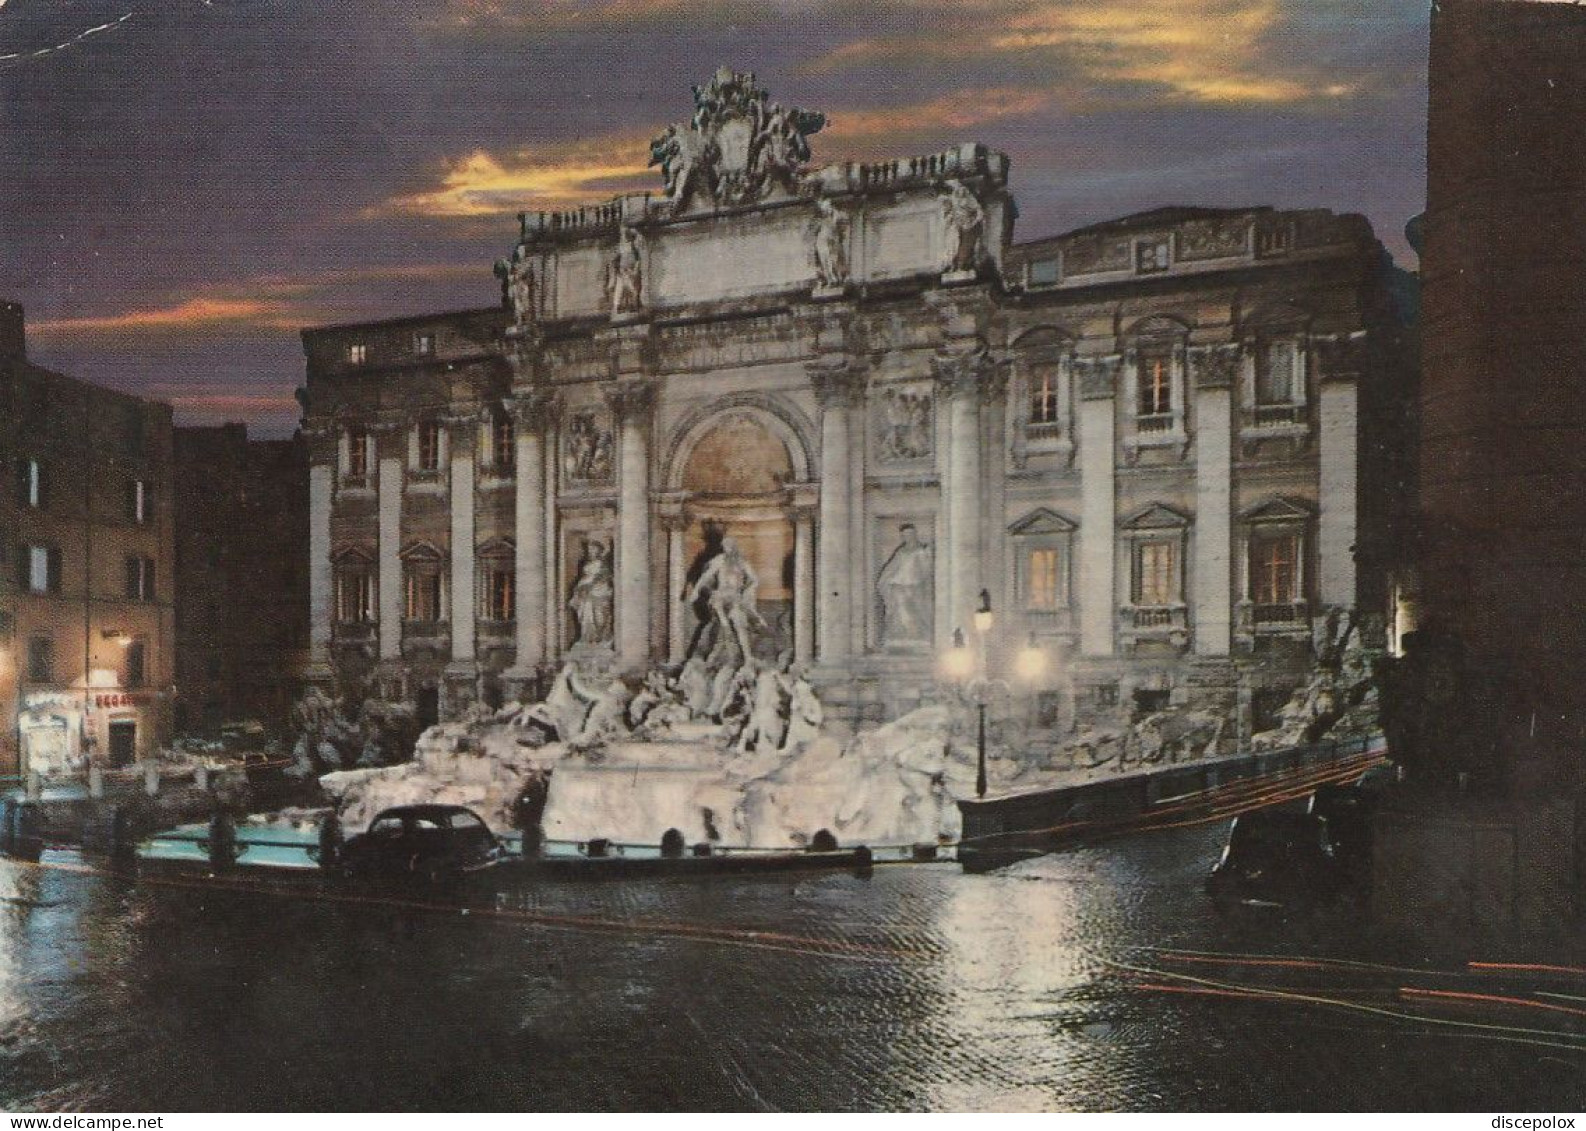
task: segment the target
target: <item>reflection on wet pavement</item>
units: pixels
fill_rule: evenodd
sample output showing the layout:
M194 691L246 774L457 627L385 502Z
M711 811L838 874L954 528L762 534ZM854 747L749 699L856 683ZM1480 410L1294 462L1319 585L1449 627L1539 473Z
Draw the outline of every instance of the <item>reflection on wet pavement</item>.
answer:
M368 899L316 885L114 876L76 854L48 853L40 866L0 860L0 1101L6 1108L101 1109L1069 1109L1073 1110L1579 1108L1586 1097L1586 973L1441 967L1430 975L1421 956L1375 954L1346 923L1295 932L1219 922L1200 888L1225 829L1212 825L1147 834L977 877L948 864L762 878L533 884L467 906L431 899Z

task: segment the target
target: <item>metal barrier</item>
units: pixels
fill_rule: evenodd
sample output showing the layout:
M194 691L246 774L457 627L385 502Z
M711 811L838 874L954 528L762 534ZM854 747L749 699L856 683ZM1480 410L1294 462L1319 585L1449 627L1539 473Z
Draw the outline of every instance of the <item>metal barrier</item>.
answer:
M1386 748L1380 735L1257 752L1211 762L1183 764L1106 780L1054 787L991 798L959 801L965 842L1040 831L1070 821L1108 819L1140 813L1162 803L1206 792L1242 779L1257 778L1349 758Z

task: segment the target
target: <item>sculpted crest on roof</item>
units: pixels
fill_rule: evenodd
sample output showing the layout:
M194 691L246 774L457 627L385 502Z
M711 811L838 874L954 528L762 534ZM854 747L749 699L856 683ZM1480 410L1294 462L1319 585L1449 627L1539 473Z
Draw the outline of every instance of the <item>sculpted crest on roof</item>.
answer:
M773 103L754 75L725 68L718 70L707 85L693 87L695 110L690 121L671 126L651 143L651 165L661 166L667 194L675 211L686 210L691 204L731 206L751 203L779 193L796 194L798 177L811 155L807 138L825 126L825 114Z

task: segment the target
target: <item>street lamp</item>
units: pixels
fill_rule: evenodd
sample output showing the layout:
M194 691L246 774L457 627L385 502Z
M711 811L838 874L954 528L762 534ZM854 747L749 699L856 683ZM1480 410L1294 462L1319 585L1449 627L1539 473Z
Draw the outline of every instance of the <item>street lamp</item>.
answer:
M964 693L975 702L977 709L977 761L976 796L983 799L988 789L987 751L987 710L992 694L1010 691L1007 681L989 678L987 638L994 624L989 591L982 588L979 597L979 605L973 616L973 622L979 641L978 657L970 653L962 627L954 629L951 648L943 659L943 670L948 677L964 685ZM1045 671L1047 658L1032 632L1026 645L1015 658L1015 671L1021 680L1034 683Z

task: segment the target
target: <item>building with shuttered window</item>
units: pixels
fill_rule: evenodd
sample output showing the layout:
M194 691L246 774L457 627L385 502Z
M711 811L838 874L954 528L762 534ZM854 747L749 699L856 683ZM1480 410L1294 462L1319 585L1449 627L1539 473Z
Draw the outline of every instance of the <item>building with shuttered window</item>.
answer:
M11 480L0 502L0 539L6 565L0 580L0 774L80 769L90 760L105 765L128 764L152 752L168 735L173 695L173 599L174 527L171 512L172 412L169 406L77 381L28 362L23 308L0 303L0 456Z

